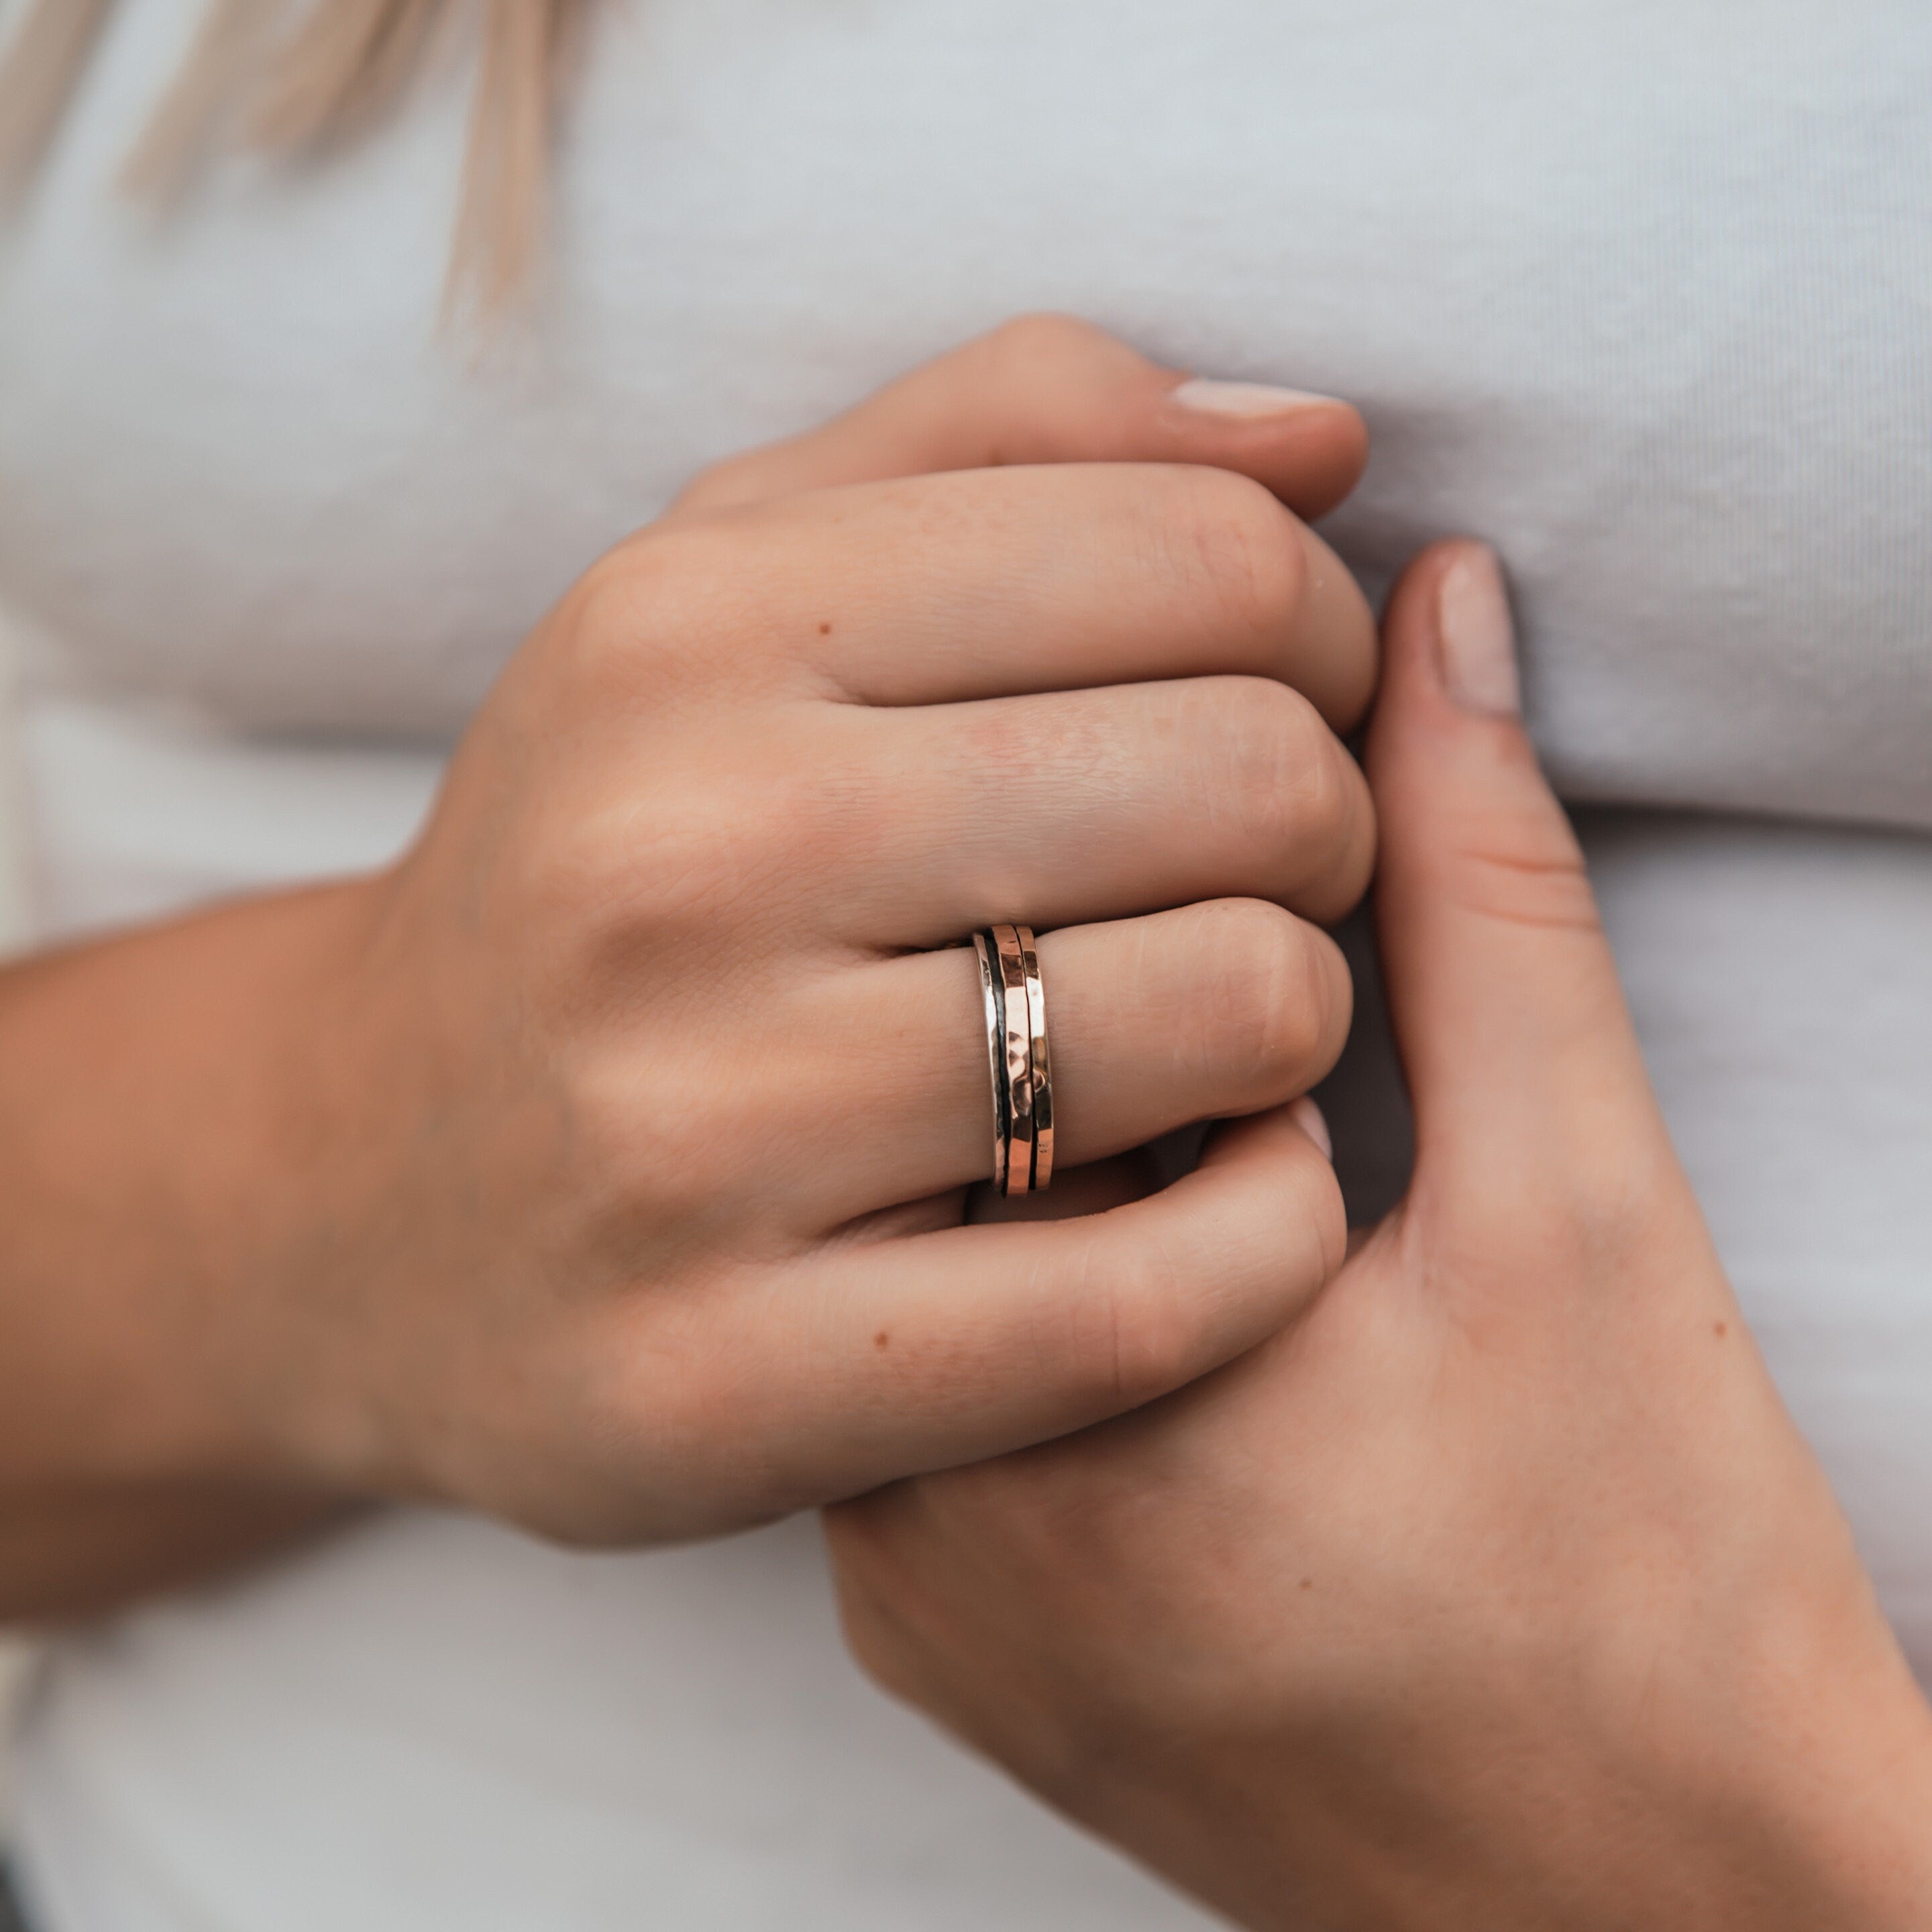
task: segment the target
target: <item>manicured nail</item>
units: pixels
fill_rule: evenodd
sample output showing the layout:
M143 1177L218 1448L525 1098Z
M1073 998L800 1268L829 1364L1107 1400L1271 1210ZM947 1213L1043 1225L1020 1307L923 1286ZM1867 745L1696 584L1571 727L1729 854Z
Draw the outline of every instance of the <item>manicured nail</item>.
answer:
M1472 544L1465 547L1439 579L1436 614L1441 672L1450 695L1465 709L1484 715L1513 717L1520 715L1521 699L1507 592L1496 556L1486 546Z
M1266 385L1195 378L1184 382L1170 392L1169 400L1184 409L1212 416L1252 419L1293 415L1317 406L1336 406L1338 399L1311 392Z
M1304 1096L1292 1102L1288 1110L1290 1117L1330 1162L1333 1160L1332 1136L1321 1108L1311 1096Z

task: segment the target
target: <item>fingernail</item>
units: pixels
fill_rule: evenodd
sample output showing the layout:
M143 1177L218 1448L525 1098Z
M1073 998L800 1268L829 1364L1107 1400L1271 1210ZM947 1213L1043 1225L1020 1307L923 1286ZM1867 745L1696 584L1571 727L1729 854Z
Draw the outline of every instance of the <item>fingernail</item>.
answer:
M1339 399L1318 394L1273 386L1195 378L1184 382L1170 392L1169 400L1184 409L1210 416L1226 418L1259 419L1300 412L1314 406L1336 406Z
M1303 1096L1290 1104L1289 1116L1331 1163L1333 1158L1332 1137L1322 1109L1310 1096Z
M1485 545L1466 545L1441 577L1438 589L1437 620L1440 668L1450 694L1466 710L1489 716L1514 717L1520 715L1521 700L1507 591L1495 554Z

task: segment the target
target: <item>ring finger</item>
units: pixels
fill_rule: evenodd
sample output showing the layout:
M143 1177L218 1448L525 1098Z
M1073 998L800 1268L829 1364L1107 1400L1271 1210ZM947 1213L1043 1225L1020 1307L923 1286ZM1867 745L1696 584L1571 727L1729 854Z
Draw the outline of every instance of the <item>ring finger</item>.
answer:
M1052 1060L1057 1162L1073 1167L1121 1152L1195 1120L1256 1113L1304 1093L1329 1070L1340 1052L1351 1018L1351 984L1339 950L1324 932L1268 902L1226 899L1137 919L1048 932L1037 940ZM987 1178L991 1164L992 1106L987 1041L976 958L970 948L955 948L868 964L824 980L810 997L812 1011L787 1016L790 1034L827 1042L838 1058L838 1086L814 1081L818 1106L829 1090L865 1096L860 1116L825 1139L830 1172L817 1202L826 1226Z

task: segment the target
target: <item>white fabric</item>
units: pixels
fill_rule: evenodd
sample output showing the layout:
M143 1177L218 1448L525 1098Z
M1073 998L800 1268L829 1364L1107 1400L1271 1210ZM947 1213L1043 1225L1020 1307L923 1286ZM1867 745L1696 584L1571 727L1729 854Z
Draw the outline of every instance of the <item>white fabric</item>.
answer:
M1470 528L1499 543L1516 584L1533 724L1570 798L1647 808L1592 814L1586 837L1660 1090L1773 1370L1828 1466L1917 1666L1932 1666L1932 18L1916 0L1442 0L1066 2L652 0L598 15L557 181L555 262L536 329L478 364L430 334L460 132L461 76L443 76L389 132L312 174L234 166L158 232L111 202L106 176L192 24L188 0L128 0L42 189L0 248L0 587L41 631L25 746L50 923L87 927L266 879L369 863L406 838L448 742L520 634L578 569L713 454L801 426L1005 313L1048 304L1085 312L1179 364L1346 394L1366 408L1376 454L1334 539L1372 581L1431 535ZM808 1523L701 1550L604 1558L562 1555L472 1522L394 1516L223 1592L145 1612L60 1647L25 1741L25 1857L49 1932L634 1927L1178 1927L1196 1916L871 1695L841 1657ZM1366 1100L1342 1091L1334 1106L1372 1166Z

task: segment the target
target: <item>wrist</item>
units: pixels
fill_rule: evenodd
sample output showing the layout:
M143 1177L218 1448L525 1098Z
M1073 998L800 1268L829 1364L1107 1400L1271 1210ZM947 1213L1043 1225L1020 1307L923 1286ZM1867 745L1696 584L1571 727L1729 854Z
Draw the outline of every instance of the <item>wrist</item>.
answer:
M1856 1926L1865 1932L1918 1932L1932 1922L1932 1714L1894 1648L1894 1671L1876 1672L1866 1695L1848 1699L1817 1732L1814 1756L1788 1767L1783 1818L1789 1822L1792 1898L1816 1897L1816 1910L1791 1916L1791 1923Z
M316 1072L340 1046L340 986L367 916L369 888L345 884L256 900L116 940L28 961L0 984L0 1225L8 1228L0 1309L10 1343L0 1369L0 1437L12 1489L117 1490L169 1483L318 1484L325 1474L295 1450L284 1427L304 1352L278 1288L315 1244L303 1198L334 1133Z
M1722 1733L1734 1741L1722 1767L1702 1779L1701 1814L1714 1822L1714 1838L1732 1853L1724 1862L1736 1876L1735 1910L1714 1922L1752 1928L1856 1927L1862 1932L1916 1932L1932 1923L1932 1714L1859 1572L1842 1612L1813 1622L1802 1641L1783 1648L1777 1667L1756 1672L1748 1707L1733 1706Z
M367 1496L380 1486L365 1394L382 1247L406 1240L406 1220L389 1211L397 1175L407 1167L389 1125L406 1072L386 1023L390 988L379 958L388 881L386 875L320 887L261 908L272 916L256 962L257 995L248 1002L246 1099L227 1149L230 1165L209 1192L208 1250L220 1253L208 1315L208 1412L223 1419L226 1460L339 1496Z

